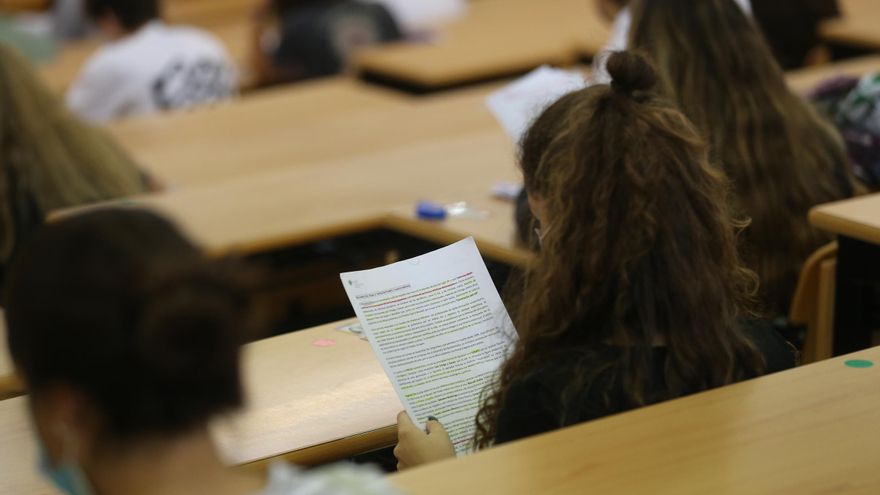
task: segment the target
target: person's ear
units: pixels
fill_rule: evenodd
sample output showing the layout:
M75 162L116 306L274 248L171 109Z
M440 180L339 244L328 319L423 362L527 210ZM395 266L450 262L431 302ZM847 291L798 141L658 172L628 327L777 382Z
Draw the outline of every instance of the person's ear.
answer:
M541 226L546 226L549 221L549 215L547 211L546 201L541 197L535 194L529 194L528 199L529 205L533 215Z

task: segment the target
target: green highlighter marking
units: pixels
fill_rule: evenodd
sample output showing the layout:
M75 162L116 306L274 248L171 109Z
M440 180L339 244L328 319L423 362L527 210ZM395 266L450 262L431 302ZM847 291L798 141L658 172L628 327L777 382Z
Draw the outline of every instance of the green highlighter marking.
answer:
M856 368L870 368L874 366L874 362L867 360L849 360L844 363L847 367Z

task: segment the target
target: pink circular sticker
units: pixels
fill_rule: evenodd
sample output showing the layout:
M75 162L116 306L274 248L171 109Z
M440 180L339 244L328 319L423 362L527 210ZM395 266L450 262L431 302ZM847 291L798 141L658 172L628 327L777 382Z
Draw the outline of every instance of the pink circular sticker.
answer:
M331 347L336 345L336 341L331 339L320 339L313 342L312 345L316 347Z

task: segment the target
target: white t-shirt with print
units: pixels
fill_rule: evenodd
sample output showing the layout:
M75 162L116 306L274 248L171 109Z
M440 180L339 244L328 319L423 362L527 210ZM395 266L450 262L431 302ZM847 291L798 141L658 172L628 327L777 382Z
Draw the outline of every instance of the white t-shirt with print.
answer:
M308 471L304 471L292 465L278 462L272 465L269 470L269 481L265 490L255 495L400 495L400 492L392 488L378 470L373 468L341 463L328 467Z
M127 117L145 115L168 110L183 109L228 99L237 92L237 78L235 69L221 43L209 34L194 28L169 26L159 21L153 21L123 39L106 44L89 60L78 79L67 94L67 103L70 109L87 120L101 122Z

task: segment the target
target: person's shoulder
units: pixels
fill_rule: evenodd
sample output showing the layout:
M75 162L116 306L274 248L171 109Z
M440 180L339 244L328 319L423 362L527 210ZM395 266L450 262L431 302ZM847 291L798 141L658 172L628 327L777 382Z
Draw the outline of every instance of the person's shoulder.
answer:
M212 33L197 27L186 25L166 26L168 35L192 45L198 45L221 54L226 54L226 47L220 39Z
M749 319L741 322L741 327L746 336L754 343L765 360L766 366L766 373L772 373L796 367L796 348L783 337L780 333L769 321L756 319Z
M97 49L88 59L82 69L81 77L86 79L93 83L97 80L102 80L113 81L113 84L120 84L127 74L126 68L132 65L131 58L127 56L125 47L114 42L106 44Z
M305 471L287 463L275 463L270 467L268 484L265 490L257 495L398 495L398 491L387 482L381 472L376 468L341 463L322 468Z

